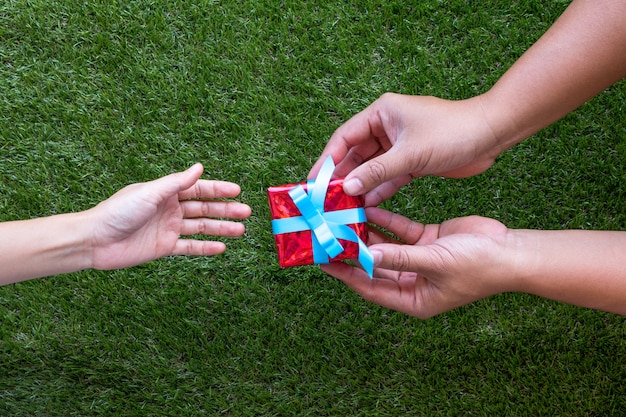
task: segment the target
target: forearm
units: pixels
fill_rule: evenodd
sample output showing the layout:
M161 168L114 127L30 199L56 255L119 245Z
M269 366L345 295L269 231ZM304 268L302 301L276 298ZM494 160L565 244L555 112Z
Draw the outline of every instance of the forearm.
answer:
M626 232L608 231L591 231L573 230L557 231L511 230L509 233L512 240L510 259L514 259L514 291L524 292L572 304L626 315Z
M80 213L65 214L29 220L0 223L0 285L2 285L34 278L75 271L90 267L91 258L87 233L88 220L84 211Z
M575 0L554 24L503 76L488 92L481 96L486 117L499 140L503 151L559 119L622 78L626 76L626 2L622 0Z

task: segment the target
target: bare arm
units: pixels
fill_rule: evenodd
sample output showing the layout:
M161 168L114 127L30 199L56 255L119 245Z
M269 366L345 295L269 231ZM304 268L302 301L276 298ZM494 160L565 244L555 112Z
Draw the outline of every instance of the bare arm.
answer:
M362 269L341 263L323 264L322 269L344 282L367 300L421 318L426 318L498 293L509 292L524 292L580 306L626 315L626 232L602 231L542 231L509 229L496 220L475 216L452 219L441 224L423 225L400 215L377 208L368 208L367 213L369 221L400 238L400 243L375 231L370 234L371 250L375 260L374 280L370 280Z
M512 230L512 239L515 243L511 248L511 255L517 256L513 290L521 291L572 304L626 315L626 232L568 230L558 231Z
M560 118L626 75L626 2L622 0L574 0L553 26L483 95L456 102L423 97L386 95L338 129L321 156L332 155L343 173L347 174L344 189L349 193L368 192L366 202L374 207L414 177L430 174L459 177L473 175L487 169L498 154ZM344 264L329 264L321 268L340 279L368 300L420 317L425 318L497 293L512 291L525 292L573 304L626 315L626 232L510 230L497 221L476 216L450 220L439 225L423 225L373 207L367 212L370 221L400 237L404 244L392 243L374 233L371 250L377 260L374 280L369 281L363 271Z
M100 269L114 269L132 266L169 255L215 255L226 250L224 242L207 240L185 239L180 237L199 234L217 236L241 236L245 230L244 225L238 222L227 221L222 218L242 219L250 216L250 207L241 203L221 199L237 197L241 188L235 183L199 179L204 169L199 163L183 172L175 173L150 182L129 185L95 207L86 211L28 220L0 223L0 285L45 276L91 268Z
M313 178L327 156L332 155L337 167L336 175L345 177L344 190L351 195L367 193L366 203L371 206L377 205L415 177L434 174L449 177L465 177L477 174L489 168L499 154L570 112L626 75L626 2L622 0L574 0L558 20L501 78L487 93L464 100L453 101L428 97L385 94L336 130L310 173Z
M0 223L0 285L20 281L31 278L68 272L90 268L90 258L87 216L81 213L74 213L29 220Z
M512 146L559 119L619 80L626 76L626 3L622 0L575 0L552 26L501 78L482 98L486 118L501 142L500 146L503 150Z

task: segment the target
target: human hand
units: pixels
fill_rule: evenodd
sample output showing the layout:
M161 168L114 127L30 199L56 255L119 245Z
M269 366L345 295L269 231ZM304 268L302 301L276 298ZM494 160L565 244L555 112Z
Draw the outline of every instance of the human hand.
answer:
M223 218L246 219L251 213L250 207L239 202L214 200L235 197L241 192L237 184L221 181L200 180L203 170L202 164L197 164L185 171L169 175L150 182L129 185L87 212L91 226L92 267L98 269L114 269L132 266L169 255L214 255L224 252L226 248L223 242L188 239L181 239L181 235L241 236L245 231L243 223L219 220Z
M424 319L494 294L509 291L514 287L502 277L512 276L507 261L507 247L508 229L501 223L492 219L474 216L451 219L439 225L424 225L412 221L405 217L377 208L367 208L366 212L369 222L396 235L401 241L395 240L371 227L370 238L370 248L375 259L374 278L370 280L364 271L344 263L333 263L320 266L324 271L342 281L368 301Z
M387 93L349 120L335 131L309 175L309 179L315 177L327 156L331 155L337 166L335 176L345 177L344 190L349 195L365 194L365 206L376 206L391 196L413 178L431 174L449 177L467 177L484 171L492 165L496 156L504 149L497 149L496 136L485 119L480 97L459 101L450 101L431 97L411 96Z

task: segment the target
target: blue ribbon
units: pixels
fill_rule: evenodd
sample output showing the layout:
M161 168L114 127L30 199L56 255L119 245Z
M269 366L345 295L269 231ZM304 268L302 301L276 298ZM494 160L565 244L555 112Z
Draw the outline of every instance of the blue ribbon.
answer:
M314 262L319 265L329 263L329 259L338 256L344 249L338 239L348 240L358 243L359 249L358 261L371 278L373 274L374 263L372 255L365 243L361 240L354 230L346 225L366 222L365 212L363 208L357 208L325 212L324 205L327 189L335 167L332 157L329 156L325 161L316 179L307 182L308 194L301 185L297 185L288 193L303 216L272 220L272 227L274 235L308 230L312 231L313 252Z

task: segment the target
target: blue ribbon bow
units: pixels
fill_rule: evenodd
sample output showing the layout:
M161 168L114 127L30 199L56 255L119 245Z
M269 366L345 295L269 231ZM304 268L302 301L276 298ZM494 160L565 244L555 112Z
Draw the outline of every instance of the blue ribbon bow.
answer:
M324 212L324 203L329 183L335 167L332 157L329 156L325 161L316 179L307 182L308 194L301 185L297 185L288 193L303 216L272 220L273 235L308 230L312 231L313 252L314 262L319 265L329 263L329 259L338 256L344 249L337 239L342 239L358 243L359 249L358 261L372 279L374 264L373 257L367 246L351 228L346 225L350 224L366 222L365 212L363 208L355 208L328 212Z

